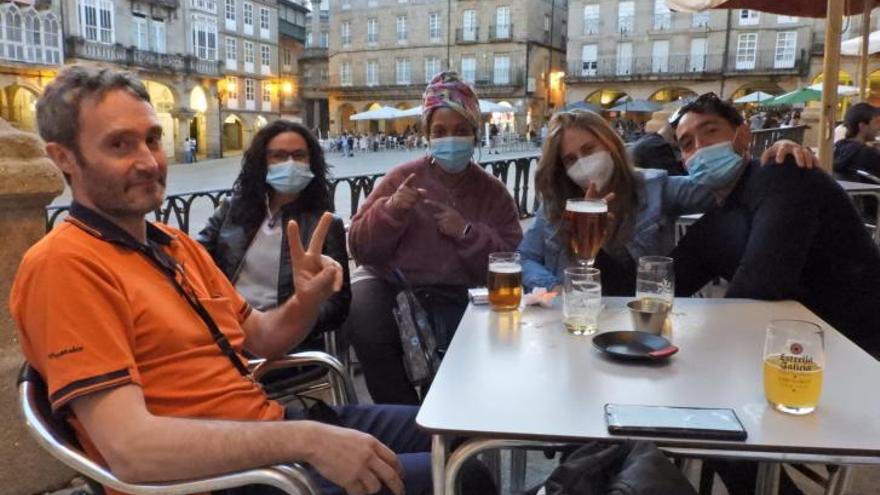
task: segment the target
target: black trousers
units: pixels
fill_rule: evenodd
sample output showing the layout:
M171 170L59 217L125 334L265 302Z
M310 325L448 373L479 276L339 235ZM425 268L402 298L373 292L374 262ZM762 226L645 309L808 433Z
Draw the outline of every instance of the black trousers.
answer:
M376 278L356 281L352 286L352 303L345 329L347 337L354 348L363 370L368 390L374 402L378 404L402 404L419 405L420 395L408 380L403 362L403 352L398 327L392 313L396 296L400 289L389 282ZM467 306L467 290L463 287L443 286L444 292L451 292L456 296L451 299L424 301L425 309L435 317L442 319L446 328L451 330L448 338L457 326Z

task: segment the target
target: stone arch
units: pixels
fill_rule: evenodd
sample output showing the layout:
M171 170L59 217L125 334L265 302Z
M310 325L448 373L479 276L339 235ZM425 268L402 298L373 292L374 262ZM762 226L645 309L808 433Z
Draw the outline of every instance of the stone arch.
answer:
M244 131L245 129L243 120L236 113L230 113L225 118L223 122L223 152L232 151L232 152L244 150Z
M852 98L848 96L844 97L838 97L837 104L837 115L840 116L844 115L852 103ZM840 69L838 77L838 85L845 85L852 86L854 83L852 76L846 71ZM811 84L818 84L824 82L824 73L820 73L814 77ZM821 107L821 102L811 102L806 105L815 108Z
M606 88L601 88L588 95L585 99L586 102L595 104L603 108L609 108L614 106L617 102L630 97L627 93L618 89Z
M356 121L351 121L350 119L351 115L357 113L352 105L348 103L344 103L337 108L337 120L339 124L339 128L340 132L354 132L356 129Z
M253 127L254 134L257 132L268 124L267 119L263 115L259 115L254 118Z
M143 80L143 83L149 93L152 105L163 129L162 142L163 148L168 156L174 156L175 146L175 121L172 114L178 107L178 99L174 90L166 84L152 80Z
M689 88L674 86L660 88L648 97L648 100L660 103L668 103L689 98L696 97L697 93Z
M12 125L23 131L32 132L37 133L36 112L36 102L40 94L39 90L28 84L22 84L18 83L5 88L6 104L6 118Z
M850 74L846 71L840 69L838 79L838 85L853 85L854 80ZM818 84L824 82L824 73L820 73L812 79L811 84Z
M203 87L199 85L195 85L188 93L188 107L193 113L188 123L188 136L196 141L196 155L204 155L208 150L209 135L208 130L207 112L211 101L208 94ZM184 107L183 102L180 102L180 108ZM185 135L179 139L185 141Z
M762 91L769 94L778 95L786 92L776 83L771 81L751 81L741 85L734 91L730 95L730 99L731 101L751 93L758 91Z

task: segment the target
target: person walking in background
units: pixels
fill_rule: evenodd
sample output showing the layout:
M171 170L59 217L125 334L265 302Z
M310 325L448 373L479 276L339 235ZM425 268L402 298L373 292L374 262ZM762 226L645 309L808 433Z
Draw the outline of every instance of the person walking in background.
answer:
M184 142L183 146L184 156L184 160L187 164L193 162L193 152L192 145L191 141L189 137L187 137Z

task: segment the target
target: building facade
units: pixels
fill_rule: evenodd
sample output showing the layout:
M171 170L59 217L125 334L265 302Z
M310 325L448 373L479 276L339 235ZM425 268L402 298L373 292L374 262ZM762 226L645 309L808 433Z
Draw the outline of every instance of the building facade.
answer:
M381 106L407 109L420 105L425 85L438 71L453 69L474 86L481 99L510 105L516 113L493 114L490 118L523 135L530 126L539 127L552 111L563 104L562 82L568 2L564 0L501 0L483 1L469 0L440 2L427 0L339 0L330 5L328 100L331 132L400 132L420 125L417 117L385 121L350 121L350 115Z
M279 16L278 23L278 39L279 71L282 82L278 92L279 112L283 118L299 122L303 122L304 111L301 96L301 83L299 79L299 58L301 57L306 39L306 19L310 11L308 7L302 3L291 0L278 0L278 7Z
M329 83L328 61L329 33L330 28L328 0L310 2L310 11L306 19L306 39L304 49L299 58L299 71L301 86L301 93L304 110L304 123L321 136L326 136L329 131L330 120L329 115L328 95L326 89Z
M669 12L664 0L573 0L570 5L568 29L568 61L565 81L568 103L585 101L606 108L626 99L643 99L663 103L711 91L725 98L734 98L759 90L775 94L795 89L809 80L816 41L821 40L820 21L744 10L712 10L696 14Z

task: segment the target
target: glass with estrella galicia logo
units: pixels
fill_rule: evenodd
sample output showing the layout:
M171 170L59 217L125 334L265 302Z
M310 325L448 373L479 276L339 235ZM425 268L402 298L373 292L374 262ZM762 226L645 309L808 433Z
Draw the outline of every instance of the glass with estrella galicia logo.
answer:
M810 322L797 320L774 320L767 326L764 350L764 386L766 398L774 408L785 413L801 415L813 412L817 406L822 388L823 376L826 360L824 349L824 331L820 326Z

